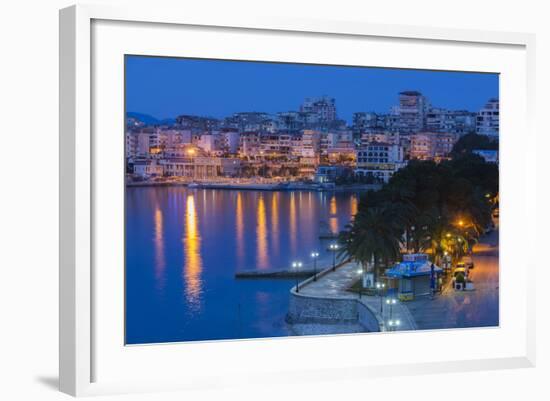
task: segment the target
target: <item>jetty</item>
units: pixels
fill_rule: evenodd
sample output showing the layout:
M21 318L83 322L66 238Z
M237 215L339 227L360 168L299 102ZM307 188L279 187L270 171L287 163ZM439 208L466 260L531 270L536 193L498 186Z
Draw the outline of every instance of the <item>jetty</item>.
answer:
M248 279L271 279L278 278L282 279L293 278L306 278L314 275L314 269L305 269L295 270L287 269L283 270L253 271L241 271L235 273L235 278ZM315 272L319 273L320 269Z

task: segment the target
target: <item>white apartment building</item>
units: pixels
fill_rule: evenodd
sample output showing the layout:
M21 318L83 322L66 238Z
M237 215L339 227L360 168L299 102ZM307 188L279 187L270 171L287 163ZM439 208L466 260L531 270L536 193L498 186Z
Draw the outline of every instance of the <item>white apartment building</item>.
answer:
M404 158L403 149L400 145L381 142L372 142L356 151L356 162L355 175L373 176L380 179L385 182L388 182L395 172L405 165Z
M476 131L478 134L492 136L499 136L499 99L494 98L489 100L485 106L478 112L476 122Z

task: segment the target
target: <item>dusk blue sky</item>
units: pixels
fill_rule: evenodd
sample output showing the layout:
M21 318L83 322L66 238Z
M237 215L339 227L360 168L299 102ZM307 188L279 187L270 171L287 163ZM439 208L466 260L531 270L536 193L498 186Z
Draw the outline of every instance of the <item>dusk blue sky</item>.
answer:
M435 107L478 111L490 97L498 97L498 74L450 72L353 67L209 60L158 57L126 56L126 111L149 114L160 119L176 117L181 114L192 114L216 117L224 117L239 111L261 111L271 113L282 111L297 110L304 98L326 95L336 98L338 116L350 122L353 113L359 111L372 111L385 113L398 102L398 92L406 90L418 90L426 96Z

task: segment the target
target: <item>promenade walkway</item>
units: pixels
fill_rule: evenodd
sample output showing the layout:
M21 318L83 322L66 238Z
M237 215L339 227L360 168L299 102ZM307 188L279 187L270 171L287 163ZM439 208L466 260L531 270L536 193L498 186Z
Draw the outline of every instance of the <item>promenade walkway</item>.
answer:
M482 327L491 327L499 325L499 237L498 229L481 238L474 248L472 258L476 267L470 271L469 276L474 282L476 290L472 291L453 291L450 281L443 291L432 300L427 297L420 297L408 303L407 307L414 317L419 329L436 329Z
M330 299L354 299L360 302L369 308L377 316L381 331L387 331L387 322L390 317L390 309L385 303L385 298L382 299L382 313L380 308L381 300L379 296L373 296L359 295L348 290L360 277L360 266L354 262L350 262L334 270L327 273L320 277L315 281L311 281L300 288L300 294L308 296L319 297ZM400 325L396 330L413 330L417 329L415 322L406 306L400 303L393 306L391 311L392 319L400 321Z

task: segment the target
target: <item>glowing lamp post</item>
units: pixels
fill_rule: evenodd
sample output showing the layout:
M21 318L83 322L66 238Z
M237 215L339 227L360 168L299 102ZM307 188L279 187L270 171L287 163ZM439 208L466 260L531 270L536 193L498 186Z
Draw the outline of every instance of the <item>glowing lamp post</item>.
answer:
M385 286L385 284L383 283L377 282L375 286L376 286L377 291L380 298L380 313L382 317L383 311L383 304L382 291L384 290Z
M398 301L394 298L390 298L392 299L386 299L386 304L389 305L390 309L390 312L389 317L391 321L393 313L393 304L394 306L397 302Z
M314 274L313 276L313 280L316 281L317 268L316 267L317 258L319 257L319 253L317 252L313 252L312 251L311 256L313 260L313 270Z
M298 261L296 261L292 263L292 267L295 272L296 282L296 291L298 294L299 290L299 283L298 272L301 267L302 267L302 263Z
M329 248L333 255L333 257L332 270L335 271L336 253L339 247L338 244L334 243L333 243L329 245Z

